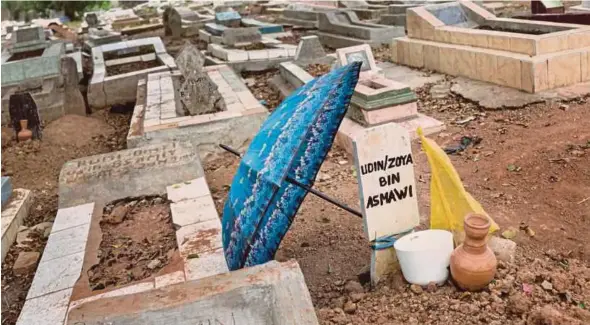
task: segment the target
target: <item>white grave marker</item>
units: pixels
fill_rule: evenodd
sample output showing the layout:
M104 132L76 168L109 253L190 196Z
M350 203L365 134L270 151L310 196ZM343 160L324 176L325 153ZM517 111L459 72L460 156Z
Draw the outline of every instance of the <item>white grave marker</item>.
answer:
M410 231L419 224L419 214L417 200L417 190L415 185L413 156L411 150L411 137L406 129L395 123L389 123L367 128L357 134L353 140L353 145L365 231L370 241L387 236L393 236ZM384 275L394 272L399 268L394 247L372 251L371 272L371 279L374 284Z

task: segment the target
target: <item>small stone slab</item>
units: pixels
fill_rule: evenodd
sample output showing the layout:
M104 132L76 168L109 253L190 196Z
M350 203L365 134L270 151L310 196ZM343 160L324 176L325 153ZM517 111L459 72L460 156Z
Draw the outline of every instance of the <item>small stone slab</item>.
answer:
M173 322L178 325L216 324L265 325L277 324L290 325L316 325L318 322L304 278L296 261L280 263L272 261L265 264L243 269L226 274L203 278L198 281L190 281L139 294L96 300L77 307L70 311L67 324L72 325L76 324L95 325L109 323L121 325L140 324L144 325L167 324Z
M339 64L343 66L356 61L362 62L361 71L364 72L369 72L376 73L380 70L377 66L370 46L367 43L362 45L354 46L342 48L337 49L336 52Z
M1 177L1 205L3 208L5 204L8 200L12 193L12 184L10 178L11 177Z
M171 273L162 275L155 278L155 289L178 283L181 283L185 281L185 275L184 271L178 271Z
M51 233L43 253L43 257L42 262L46 262L58 258L80 252L84 252L90 227L90 222L79 226Z
M27 300L62 290L72 288L79 277L82 267L84 255L84 251L76 254L66 256L61 258L54 259L48 262L40 263L27 296Z
M198 257L187 259L185 266L185 273L187 281L193 281L223 273L228 273L229 271L223 250L221 248L199 254Z
M317 36L313 35L314 36L306 36L302 37L297 47L295 57L295 62L300 63L305 63L309 62L326 57L326 54Z
M186 226L192 224L198 223L217 218L219 218L212 198L210 195L206 195L193 199L186 200L178 203L172 203L170 206L172 215L172 219L175 226L180 227Z
M232 46L238 44L243 44L256 43L261 41L262 37L260 31L255 27L250 27L246 28L229 28L224 30L222 34L222 41L224 44Z
M65 164L60 174L59 201L60 207L64 207L99 201L106 202L130 196L149 195L156 193L165 193L166 187L173 183L179 183L189 179L195 179L203 176L204 172L199 159L197 148L190 142L182 142L172 141L164 144L157 144L100 155L83 158L70 161Z
M35 268L40 256L39 252L20 252L12 268L14 273L18 275L24 275Z
M199 177L199 178L168 186L166 190L167 190L168 199L175 203L208 195L210 195L210 191L207 184L205 177Z
M187 42L186 42L184 46L178 55L175 61L177 66L181 73L185 76L191 76L202 70L205 62L205 58L203 54L193 45Z
M81 205L68 208L60 209L58 211L52 227L52 232L57 232L66 229L82 225L89 224L91 220L94 208L94 203L89 203Z

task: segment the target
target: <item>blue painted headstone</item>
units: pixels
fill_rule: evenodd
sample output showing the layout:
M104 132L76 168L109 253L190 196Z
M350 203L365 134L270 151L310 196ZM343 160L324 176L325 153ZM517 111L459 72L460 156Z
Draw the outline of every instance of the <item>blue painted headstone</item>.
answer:
M221 36L223 33L227 28L226 26L214 23L206 23L205 26L204 25L206 31L212 35L217 36Z
M215 23L223 25L229 27L239 27L241 22L242 17L241 17L239 13L235 11L228 11L224 12L219 12L215 14Z
M281 25L265 23L254 19L244 18L242 20L242 24L249 27L257 27L259 30L261 34L280 33L284 32L283 26Z
M10 197L12 192L12 186L11 181L9 177L1 177L1 203L2 207L3 207Z

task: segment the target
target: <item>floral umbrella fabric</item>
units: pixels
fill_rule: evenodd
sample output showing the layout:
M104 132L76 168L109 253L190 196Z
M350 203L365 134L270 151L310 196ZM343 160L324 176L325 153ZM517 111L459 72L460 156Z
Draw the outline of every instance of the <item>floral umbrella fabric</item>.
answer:
M252 141L242 160L234 177L223 211L222 232L224 252L229 269L234 270L264 263L272 259L307 193L305 189L289 183L285 179L290 178L311 187L318 171L328 152L347 109L358 79L361 63L355 62L313 80L298 89L281 103L277 109L270 115Z

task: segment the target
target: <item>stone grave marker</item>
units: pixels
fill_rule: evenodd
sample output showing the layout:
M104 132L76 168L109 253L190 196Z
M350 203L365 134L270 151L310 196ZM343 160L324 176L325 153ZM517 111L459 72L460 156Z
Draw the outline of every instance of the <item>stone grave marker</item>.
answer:
M361 45L342 48L336 50L336 54L340 65L343 66L356 61L362 62L361 71L362 72L376 73L380 70L377 66L370 46L366 44Z
M392 242L398 236L410 231L419 224L419 215L417 199L417 192L414 176L414 166L411 148L411 139L409 131L394 122L381 125L366 128L357 134L353 140L353 149L359 187L359 193L366 235L371 242L383 247L377 247L372 250L371 265L371 283L377 283L381 277L400 270Z
M175 61L180 72L186 77L198 71L202 71L205 61L203 54L194 46L188 42L185 42L185 44L178 55Z
M260 31L257 27L251 27L247 28L229 28L224 30L222 34L222 42L225 44L230 46L243 45L260 42L262 38Z
M232 28L236 28L240 27L241 21L241 17L239 13L235 11L227 11L223 12L217 12L215 15L215 23L226 26Z
M61 60L61 71L64 78L64 90L65 94L64 103L64 114L75 114L85 116L86 114L86 105L82 94L78 85L79 82L76 62L74 58L65 56Z
M326 57L326 54L317 36L313 35L314 36L306 36L302 37L300 42L296 50L295 58L295 62L307 64L319 59Z
M84 18L89 28L90 27L95 27L99 25L99 21L98 16L95 12L87 12L89 13L85 13Z

